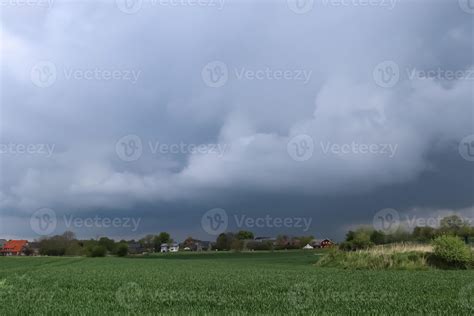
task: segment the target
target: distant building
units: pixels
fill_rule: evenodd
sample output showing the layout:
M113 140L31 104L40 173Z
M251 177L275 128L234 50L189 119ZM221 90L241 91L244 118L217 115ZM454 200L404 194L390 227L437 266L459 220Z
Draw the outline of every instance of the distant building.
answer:
M331 247L335 245L335 243L329 239L324 239L320 241L319 247L322 248L327 248Z
M3 247L1 248L0 253L4 256L16 256L25 255L25 250L27 249L28 245L28 241L26 240L10 240L3 244Z
M3 246L3 245L8 241L4 239L0 239L0 250Z
M303 248L303 249L308 250L314 249L314 247L309 244L306 244Z
M257 237L253 240L256 242L275 242L276 240L276 238L270 237Z
M179 247L178 243L172 243L170 247L169 248L169 252L177 252L179 251Z
M131 254L140 254L144 252L145 251L141 244L138 242L131 241L133 242L128 242L128 247L130 255Z
M208 251L212 250L212 242L210 241L199 241L200 250L203 251Z
M160 252L168 252L168 244L166 243L162 243L161 246Z
M319 248L320 244L320 241L316 239L313 239L309 244L314 248Z
M203 241L195 239L188 237L182 244L183 249L186 251L208 251L212 249L212 242L208 241Z

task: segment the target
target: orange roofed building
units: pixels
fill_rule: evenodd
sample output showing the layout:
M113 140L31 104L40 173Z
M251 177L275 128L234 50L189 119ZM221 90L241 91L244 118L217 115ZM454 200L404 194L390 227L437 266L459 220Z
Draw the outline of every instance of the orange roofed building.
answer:
M26 240L10 240L3 244L3 246L0 250L1 255L6 256L17 256L22 255L24 251L27 247L28 245L28 241Z

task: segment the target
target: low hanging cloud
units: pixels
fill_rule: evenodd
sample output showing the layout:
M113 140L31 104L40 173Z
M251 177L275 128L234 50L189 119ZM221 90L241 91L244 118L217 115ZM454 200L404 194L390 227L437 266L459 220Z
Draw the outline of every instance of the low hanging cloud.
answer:
M223 204L235 209L240 205L252 213L262 207L268 210L283 191L291 206L284 209L274 206L274 212L292 212L296 209L306 214L340 213L334 204L323 209L311 207L326 199L338 199L354 205L351 199L363 196L378 201L382 190L412 185L418 189L427 174L438 174L455 166L459 172L472 171L472 166L458 154L458 143L465 137L474 133L472 127L472 15L456 3L416 1L396 1L393 6L361 6L351 3L342 6L329 2L314 1L312 9L302 13L288 1L258 3L226 1L222 7L161 6L146 0L136 12L125 12L112 1L89 4L57 1L50 7L6 6L1 33L2 71L0 217L27 216L42 206L74 214L94 211L136 213L143 209L142 217L176 219L171 225L178 232L178 213L166 213L167 206L191 215ZM411 209L420 205L434 211L442 206L435 200L414 201L408 206L402 197L384 200L392 207ZM338 222L329 215L335 226L366 219L367 210L375 206L359 205ZM445 200L455 196L462 205L452 204L452 208L468 208L474 203L471 197L460 198L448 188ZM180 225L197 229L194 222Z

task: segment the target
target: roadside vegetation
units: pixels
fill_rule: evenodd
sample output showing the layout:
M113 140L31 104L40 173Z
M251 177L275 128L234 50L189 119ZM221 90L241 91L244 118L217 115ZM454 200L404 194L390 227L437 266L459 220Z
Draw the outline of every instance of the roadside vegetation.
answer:
M349 269L391 269L420 270L433 268L448 269L469 269L474 267L474 257L472 249L467 242L474 234L473 228L456 216L450 216L443 219L439 228L425 227L417 227L411 233L401 230L388 234L365 227L347 233L345 241L340 244L338 248L333 249L317 262L317 266L334 267Z
M427 263L429 254L424 247L421 250L419 246L414 246L403 244L390 246L377 246L367 249L352 251L344 251L337 249L332 249L329 253L324 256L317 262L317 266L324 267L334 267L348 269L370 269L374 270L389 269L420 270L429 268Z

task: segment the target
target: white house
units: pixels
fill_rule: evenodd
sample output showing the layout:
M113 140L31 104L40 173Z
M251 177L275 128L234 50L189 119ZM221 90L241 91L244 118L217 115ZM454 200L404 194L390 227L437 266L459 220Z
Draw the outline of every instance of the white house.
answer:
M168 252L168 245L167 243L163 243L162 245L161 243L161 248L160 252Z
M314 247L309 244L307 244L307 245L302 248L304 249L314 249Z
M175 243L172 243L170 247L169 248L169 252L178 252L179 250L179 244Z

